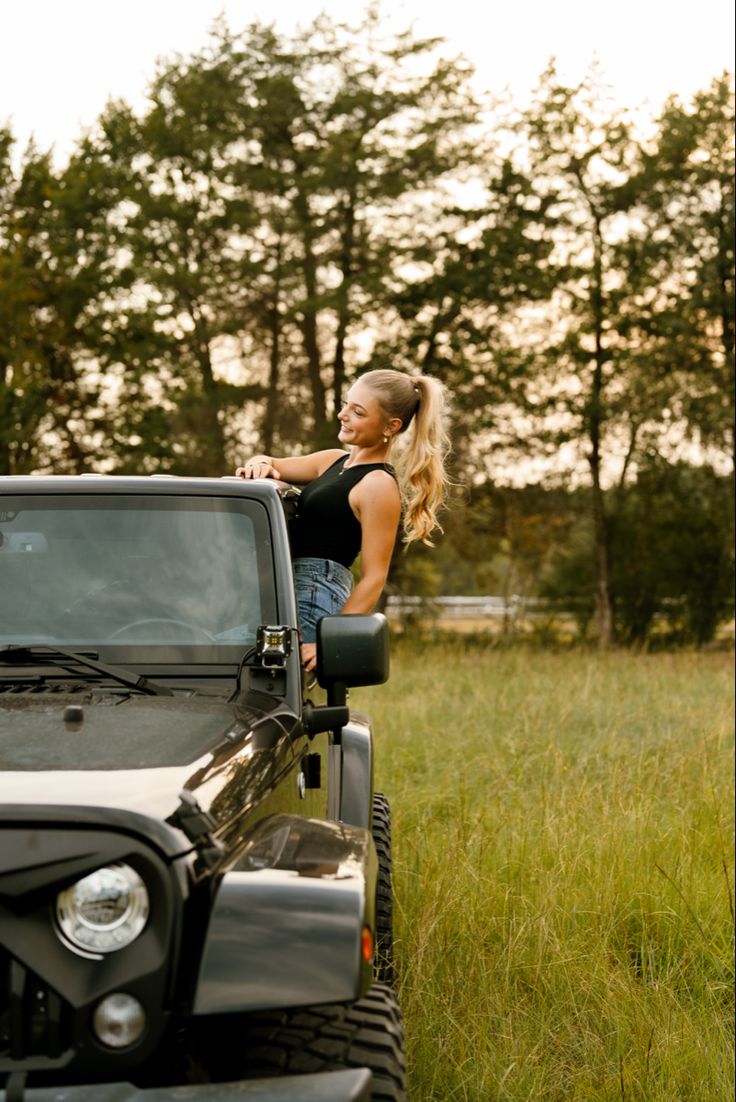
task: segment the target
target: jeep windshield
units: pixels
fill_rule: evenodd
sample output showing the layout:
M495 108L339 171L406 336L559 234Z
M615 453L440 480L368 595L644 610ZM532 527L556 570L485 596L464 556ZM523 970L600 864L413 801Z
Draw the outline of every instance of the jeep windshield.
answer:
M144 657L187 661L197 655L197 661L234 661L255 642L258 626L275 620L276 605L266 509L258 501L222 497L70 493L55 495L0 495L0 644L43 645Z

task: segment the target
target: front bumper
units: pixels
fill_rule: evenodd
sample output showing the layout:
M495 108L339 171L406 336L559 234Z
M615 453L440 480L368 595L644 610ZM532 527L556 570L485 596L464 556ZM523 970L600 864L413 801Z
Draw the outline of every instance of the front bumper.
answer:
M24 1102L370 1102L372 1075L368 1069L359 1068L314 1074L213 1084L200 1084L140 1090L130 1083L117 1083L20 1089L20 1093L11 1093L10 1097L20 1099ZM1 1090L0 1102L7 1102L6 1090Z

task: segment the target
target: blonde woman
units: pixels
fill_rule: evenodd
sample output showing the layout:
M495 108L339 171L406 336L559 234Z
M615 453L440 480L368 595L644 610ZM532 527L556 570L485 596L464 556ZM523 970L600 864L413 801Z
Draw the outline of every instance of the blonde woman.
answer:
M364 613L372 611L386 582L392 552L403 515L404 541L428 540L433 530L440 527L437 517L446 482L444 461L448 448L445 420L444 387L430 376L413 376L391 370L365 372L351 387L339 412L339 441L350 449L329 449L302 456L279 459L263 455L254 456L234 473L243 478L274 478L304 487L291 544L302 641L302 659L307 671L316 665L316 624L323 615L341 613ZM395 471L389 460L397 438L406 432L410 434ZM350 567L360 554L360 577L354 587Z

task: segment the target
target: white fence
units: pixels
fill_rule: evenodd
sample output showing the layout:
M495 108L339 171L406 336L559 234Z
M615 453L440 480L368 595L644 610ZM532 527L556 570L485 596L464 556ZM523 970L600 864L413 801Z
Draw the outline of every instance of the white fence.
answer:
M426 597L392 594L387 597L384 613L398 631L409 624L460 633L485 632L503 634L521 634L553 631L557 638L576 638L582 629L585 634L585 609L576 611L568 604L564 606L540 598L511 595L507 597L491 595L475 596L448 596ZM716 639L732 641L734 637L734 622L732 618L719 626ZM672 617L661 611L654 617L654 629L672 627Z
M441 596L429 598L416 596L390 595L387 599L385 611L388 618L398 620L406 617L445 620L515 620L521 617L537 615L544 610L545 602L530 598L523 598L517 595L507 597L497 596Z

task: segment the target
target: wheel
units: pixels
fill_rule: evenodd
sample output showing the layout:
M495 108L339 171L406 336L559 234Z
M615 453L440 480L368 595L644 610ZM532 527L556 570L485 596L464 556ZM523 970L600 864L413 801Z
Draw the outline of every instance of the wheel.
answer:
M376 944L375 975L377 980L389 984L394 983L393 916L392 865L391 840L391 815L389 802L383 794L375 793L373 799L372 833L378 857L378 868L376 902Z
M387 985L375 983L363 998L353 1003L249 1014L235 1023L218 1019L213 1030L200 1038L202 1057L199 1063L208 1069L207 1076L213 1082L240 1078L264 1078L366 1067L373 1073L371 1102L407 1102L402 1017L395 994Z
M194 641L200 641L215 642L214 636L201 626L170 618L153 617L138 620L125 625L108 636L110 640L121 638L131 632L135 633L139 629L162 625L179 629L183 630L185 634L192 636Z

